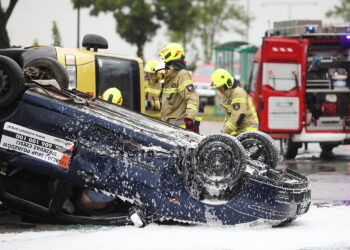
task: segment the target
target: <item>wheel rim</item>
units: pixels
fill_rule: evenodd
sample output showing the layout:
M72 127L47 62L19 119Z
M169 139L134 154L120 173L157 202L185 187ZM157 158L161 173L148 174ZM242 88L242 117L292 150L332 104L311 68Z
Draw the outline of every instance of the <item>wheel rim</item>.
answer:
M2 69L0 69L0 98L4 97L5 96L9 93L10 89L10 82L9 75Z
M270 159L269 158L269 152L265 151L268 149L265 149L263 144L258 140L253 138L249 139L247 139L241 142L244 148L249 159L267 164Z
M198 156L197 160L198 162L197 175L201 181L205 186L210 187L222 189L229 187L235 183L236 179L240 172L241 168L235 166L241 166L242 163L238 155L238 152L233 151L231 147L220 141L214 141L216 142L211 142L203 146L198 152Z
M228 149L224 148L224 146L219 144L207 150L201 160L204 163L209 163L207 164L206 164L202 167L204 175L205 174L209 180L211 176L223 176L228 175L231 169L230 164L230 162L234 160Z

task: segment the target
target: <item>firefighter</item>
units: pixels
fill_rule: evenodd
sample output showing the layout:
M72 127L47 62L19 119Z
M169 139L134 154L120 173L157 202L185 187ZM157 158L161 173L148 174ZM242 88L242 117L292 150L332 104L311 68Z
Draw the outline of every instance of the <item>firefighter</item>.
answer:
M159 63L158 61L154 60L148 62L145 66L144 70L147 76L148 80L147 82L148 82L147 86L145 90L145 94L146 106L147 114L154 117L160 117L160 112L159 114L161 107L160 98L162 87L162 79L159 79L156 74L156 69Z
M186 70L186 66L184 60L185 56L183 47L179 44L175 43L170 43L160 50L160 56L163 60L165 64L165 76L162 97L161 119L165 121L184 128L194 132L199 133L199 126L201 118L197 116L199 107L199 96L194 87L190 73Z
M247 93L243 88L239 87L239 82L233 78L229 72L223 69L218 69L211 75L211 87L220 91L224 95L223 106L226 111L225 124L221 132L226 134L237 135L243 132L248 131L258 131L258 119L257 114L250 97Z
M122 105L123 101L122 95L119 89L114 87L108 89L102 94L101 99L118 105Z

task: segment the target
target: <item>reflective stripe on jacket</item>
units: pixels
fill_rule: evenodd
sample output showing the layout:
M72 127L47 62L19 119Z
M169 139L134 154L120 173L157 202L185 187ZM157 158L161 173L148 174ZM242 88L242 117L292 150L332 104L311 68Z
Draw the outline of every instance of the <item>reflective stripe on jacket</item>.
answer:
M183 70L173 70L166 74L164 84L162 96L162 100L161 119L168 122L173 121L183 120L187 118L194 120L197 114L199 105L199 97L197 92L195 91L191 76L186 70L182 69Z
M151 80L150 80L146 89L145 88L146 97L147 98L145 98L148 103L148 105L146 108L147 113L151 112L152 111L157 111L159 114L159 112L161 109L160 97L162 89L162 87L160 83L157 80L153 79Z
M237 87L232 89L228 89L224 91L224 97L223 106L226 110L225 124L221 132L234 135L250 130L258 130L258 125L259 123L256 111L252 102L251 98L244 89Z

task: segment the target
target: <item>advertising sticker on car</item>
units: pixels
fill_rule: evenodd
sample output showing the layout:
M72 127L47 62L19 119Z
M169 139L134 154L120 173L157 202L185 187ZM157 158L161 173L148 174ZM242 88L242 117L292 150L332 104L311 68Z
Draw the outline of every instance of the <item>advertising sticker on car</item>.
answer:
M63 168L68 169L72 153L74 147L74 143L70 141L65 140L36 131L7 121L4 125L3 131L0 143L0 148L7 149L26 154L31 156L54 164Z

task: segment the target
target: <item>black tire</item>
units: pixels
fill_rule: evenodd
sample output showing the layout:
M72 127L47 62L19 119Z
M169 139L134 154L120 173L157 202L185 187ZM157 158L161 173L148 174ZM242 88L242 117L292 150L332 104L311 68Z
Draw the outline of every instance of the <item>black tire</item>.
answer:
M56 60L52 58L48 57L39 57L41 58L36 58L31 61L28 62L23 68L23 70L30 67L35 67L48 69L50 73L52 73L54 77L58 83L61 88L67 89L69 84L69 78L66 69Z
M248 159L261 162L269 168L276 168L278 161L278 150L274 140L268 135L262 132L258 131L248 131L238 135L236 138L240 141L244 148L247 154Z
M15 101L24 91L24 79L22 71L19 65L12 59L8 57L4 56L0 56L0 109L6 108L12 105Z
M280 149L281 153L285 159L294 159L298 153L298 149L301 147L301 143L295 143L288 139L283 138L283 139L280 140Z
M218 192L235 187L239 182L245 169L247 159L242 144L235 138L225 134L215 134L206 137L199 143L194 153L193 172L194 177L199 185L205 189L210 190L216 189Z
M328 142L330 143L319 143L320 147L322 150L323 151L327 152L331 152L333 149L339 145L339 143L332 143Z

